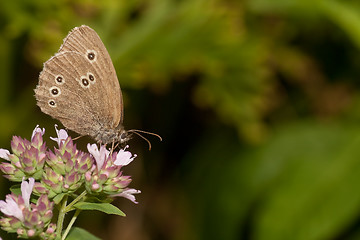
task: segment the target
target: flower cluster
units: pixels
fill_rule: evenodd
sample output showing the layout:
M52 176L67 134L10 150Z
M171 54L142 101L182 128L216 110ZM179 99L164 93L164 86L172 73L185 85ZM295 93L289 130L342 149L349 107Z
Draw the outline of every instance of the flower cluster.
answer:
M59 214L64 214L75 209L66 205L68 198L73 198L72 206L79 202L85 202L93 196L108 202L108 198L120 196L137 203L134 195L141 192L128 187L131 181L131 177L122 175L122 167L128 165L136 156L124 148L119 151L108 150L105 145L99 147L95 144L88 144L88 153L78 150L72 139L63 128L58 130L56 125L57 138L50 138L58 143L52 151L48 149L43 139L45 129L40 129L37 125L34 130L30 141L14 136L11 143L11 153L5 149L0 149L0 157L8 161L0 162L0 169L10 181L21 182L21 188L6 196L6 201L0 201L0 210L5 216L0 219L0 227L8 232L17 233L18 237L27 238L38 236L42 239L56 239L62 234L62 225L51 223L54 205L58 205L63 208ZM31 197L32 192L35 196Z
M17 196L13 193L7 195L5 201L0 201L0 211L4 213L7 216L0 219L0 224L3 230L10 232L17 232L18 237L27 238L37 236L39 236L43 239L55 239L55 227L53 224L49 224L53 215L53 209L54 203L50 201L46 195L41 195L38 199L36 204L30 204L30 196L35 182L34 178L29 178L29 182L23 181L21 185L21 195ZM47 228L44 232L45 226Z
M58 142L58 148L55 148L53 153L50 149L47 153L46 165L44 169L43 177L40 182L36 183L35 188L35 193L40 194L47 194L51 198L62 193L72 193L79 189L82 185L84 181L84 174L93 166L94 162L90 155L90 154L77 150L75 145L70 137L66 136L67 137ZM57 131L59 136L59 131Z
M25 139L15 136L13 138L11 145L12 155L8 150L0 149L0 157L9 161L10 162L5 162L0 165L0 169L5 175L5 177L12 181L21 182L24 177L32 177L35 179L39 179L42 177L43 169L46 157L46 145L42 137L46 129L41 129L37 126L34 130L31 138L31 142Z
M94 158L96 163L90 170L85 173L86 180L85 185L87 191L96 194L104 194L111 195L120 194L129 190L125 188L130 184L131 180L130 176L123 176L121 170L122 166L129 164L136 156L125 150L128 146L126 146L124 150L117 152L109 153L111 152L104 147L106 146L101 146L99 151L96 144L92 145L88 144L87 148Z

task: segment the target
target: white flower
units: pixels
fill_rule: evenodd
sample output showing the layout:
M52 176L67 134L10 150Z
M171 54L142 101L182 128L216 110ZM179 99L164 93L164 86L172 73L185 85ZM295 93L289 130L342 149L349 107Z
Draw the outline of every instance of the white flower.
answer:
M0 201L0 211L9 216L13 216L21 221L24 221L24 217L21 206L19 206L15 199L14 199L12 194L8 194L5 201L1 200ZM34 178L29 178L29 182L27 182L23 179L21 186L22 197L24 201L25 206L29 208L30 206L30 196L35 182Z
M138 194L142 192L139 190L133 189L129 188L131 189L127 189L122 192L118 194L112 195L112 197L122 197L126 198L130 200L136 204L138 204L138 202L136 200L135 196L132 195L134 194Z
M59 130L57 129L58 125L56 123L55 125L55 129L57 134L57 138L51 137L49 138L52 140L57 142L60 148L60 145L61 141L65 141L67 139L68 135L65 129L61 129Z
M124 151L130 146L126 145L124 149L122 149L118 152L115 162L114 160L114 165L121 166L125 166L132 162L137 155L135 153L132 157L132 153L128 151Z
M24 220L24 217L22 211L17 203L13 198L11 194L8 194L5 201L1 200L0 201L0 211L9 216L13 216L18 219L22 221Z
M110 153L106 148L105 144L100 147L100 151L98 150L98 146L95 144L89 145L91 144L87 144L87 147L89 152L94 158L95 159L98 170L100 170L102 167L104 163L106 158Z
M45 128L41 129L40 127L39 129L39 125L36 125L36 126L32 133L31 140L35 135L36 133L40 132L42 136L43 136L45 132Z
M9 158L10 152L8 150L4 149L0 149L0 158L7 160L11 160Z
M21 184L21 187L22 197L27 208L28 207L29 209L30 205L30 198L34 185L35 181L34 178L29 178L29 182L26 182L23 177L23 180Z

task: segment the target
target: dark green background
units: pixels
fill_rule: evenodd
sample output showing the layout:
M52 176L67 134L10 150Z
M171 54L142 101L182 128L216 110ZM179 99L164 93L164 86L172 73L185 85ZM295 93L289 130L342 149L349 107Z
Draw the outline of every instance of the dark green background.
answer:
M135 161L123 170L134 178L131 186L143 192L137 196L138 206L125 199L119 199L114 203L128 215L124 218L106 215L102 213L81 214L77 224L103 239L142 240L232 240L237 239L264 240L360 239L360 5L358 1L322 0L242 0L169 0L87 1L12 0L0 2L0 147L9 148L12 134L30 138L33 128L38 124L46 129L45 138L49 145L53 145L48 136L55 136L54 124L59 122L42 113L36 105L34 91L43 63L57 51L68 32L74 27L86 24L96 30L104 42L113 60L123 92L125 105L125 128L130 129L141 129L161 134L163 142L149 136L153 148L149 152L145 141L136 137L129 142L130 150L138 155ZM9 193L7 181L2 177L2 199ZM78 145L83 151L90 138L80 138ZM11 238L0 232L4 239Z

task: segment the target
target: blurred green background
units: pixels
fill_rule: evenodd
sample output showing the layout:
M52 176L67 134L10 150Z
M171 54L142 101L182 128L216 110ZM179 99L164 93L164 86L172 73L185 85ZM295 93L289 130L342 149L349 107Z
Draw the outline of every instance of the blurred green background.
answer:
M46 128L45 138L50 145L49 136L55 136L54 124L59 122L42 113L36 105L34 91L43 63L57 51L63 39L72 28L85 24L96 30L104 42L113 60L124 96L126 128L147 130L162 135L163 143L151 137L152 150L148 151L147 143L138 137L130 141L130 150L138 155L135 161L123 170L134 178L130 186L142 190L136 205L125 199L117 199L115 204L127 214L125 218L97 213L82 213L77 224L103 239L140 240L184 240L211 239L232 240L237 239L264 240L360 239L360 2L355 0L272 0L154 0L102 1L80 0L70 1L26 0L0 1L0 147L9 148L12 134L28 138L37 124ZM1 200L9 193L8 182L1 178ZM89 138L80 138L78 145L84 150ZM16 239L11 237L0 231L3 239Z

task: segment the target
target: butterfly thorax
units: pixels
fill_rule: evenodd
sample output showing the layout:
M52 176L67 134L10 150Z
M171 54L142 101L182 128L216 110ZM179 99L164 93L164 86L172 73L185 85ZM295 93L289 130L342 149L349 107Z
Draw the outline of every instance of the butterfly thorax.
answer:
M113 142L122 144L130 140L130 135L122 126L118 126L120 127L114 129L110 128L101 130L103 131L98 131L95 136L93 136L97 142L99 142L103 144L108 144Z

